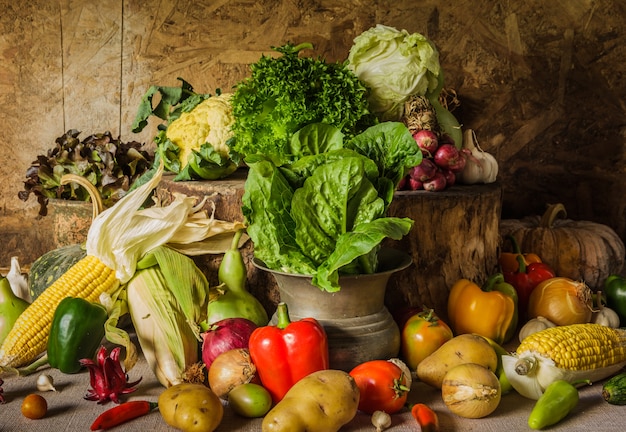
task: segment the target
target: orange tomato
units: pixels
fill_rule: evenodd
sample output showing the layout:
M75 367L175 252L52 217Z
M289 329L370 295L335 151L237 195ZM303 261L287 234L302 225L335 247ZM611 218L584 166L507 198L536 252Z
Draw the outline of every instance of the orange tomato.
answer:
M46 415L47 411L47 404L46 399L41 396L37 394L28 394L24 399L21 406L21 413L26 417L30 419L41 419Z
M418 364L442 345L453 337L453 333L449 326L436 315L432 309L414 315L406 321L402 331L401 344L401 351L403 360L411 370L416 370Z

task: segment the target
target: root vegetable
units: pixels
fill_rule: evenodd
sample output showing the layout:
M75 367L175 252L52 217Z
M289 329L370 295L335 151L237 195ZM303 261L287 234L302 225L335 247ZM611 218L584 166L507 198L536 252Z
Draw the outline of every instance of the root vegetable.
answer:
M448 169L455 173L459 173L465 168L466 160L458 149L453 144L441 144L434 155L434 163L441 168Z
M219 355L213 362L208 372L208 378L209 386L214 393L220 398L227 399L229 392L239 385L251 382L256 376L256 368L251 360L248 349L241 348L227 351Z
M445 404L452 412L462 417L469 418L482 418L492 413L499 405L501 398L501 393L500 382L494 373L488 369L480 365L472 363L468 363L456 366L446 373L442 385L442 397Z
M414 133L413 136L418 146L424 152L426 156L433 156L439 145L438 137L432 130L423 129Z
M262 426L262 432L337 432L344 425L351 421L356 416L359 400L359 390L354 380L348 373L338 370L322 370L311 374L298 381L287 393L283 399L274 406L263 419Z
M245 318L226 318L211 325L207 331L202 334L203 341L202 346L202 359L207 369L208 370L215 359L218 355L233 349L247 348L250 335L255 328L259 327L252 321Z
M415 180L422 182L426 181L432 178L436 174L438 170L437 166L432 160L428 159L423 159L420 164L412 168L409 173L410 177Z
M431 191L440 191L445 189L447 185L446 178L440 169L438 170L433 177L423 182L423 186L424 190Z
M158 399L158 408L164 420L167 424L184 432L211 432L215 430L221 422L223 417L224 409L220 400L213 391L204 385L200 384L181 383L170 387L161 393Z
M492 371L496 370L498 363L498 356L494 349L484 337L473 334L463 334L454 337L442 345L434 352L419 363L417 367L417 374L419 379L423 382L437 388L441 388L444 377L449 370L458 365L468 363L475 363L487 368Z
M530 318L542 316L558 326L589 323L592 317L592 293L588 286L582 281L575 281L571 279L563 277L553 277L542 282L534 288L529 297L528 314Z

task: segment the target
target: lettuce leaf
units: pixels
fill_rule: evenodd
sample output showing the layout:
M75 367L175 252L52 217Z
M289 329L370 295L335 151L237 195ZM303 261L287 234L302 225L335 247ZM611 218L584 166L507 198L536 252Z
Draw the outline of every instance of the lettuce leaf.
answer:
M313 276L313 283L325 291L337 291L339 274L373 273L377 267L377 252L384 238L400 239L410 231L414 221L407 218L394 218L385 216L398 182L417 159L421 161L421 153L404 124L376 124L349 142L339 142L336 128L323 124L310 125L295 134L291 144L303 156L291 164L278 166L272 158L261 155L249 156L246 160L249 170L242 199L242 210L248 226L247 231L254 244L255 256L271 269Z

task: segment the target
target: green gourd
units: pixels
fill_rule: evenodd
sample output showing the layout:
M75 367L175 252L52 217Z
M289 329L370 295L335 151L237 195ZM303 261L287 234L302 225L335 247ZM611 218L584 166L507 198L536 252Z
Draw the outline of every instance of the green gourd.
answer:
M269 320L267 313L260 302L246 289L247 271L242 255L239 249L239 242L244 230L239 230L234 236L229 250L225 252L218 270L218 278L220 282L220 293L216 299L210 300L207 309L207 321L208 325L227 318L247 318L259 326L266 326Z
M603 385L602 391L602 395L605 401L606 401L610 404L617 405L626 405L626 373L620 373L607 380Z
M0 345L2 344L18 318L23 311L29 306L28 302L15 295L12 290L8 279L3 276L0 280Z
M86 255L86 251L82 245L78 244L75 245L63 246L45 253L36 260L31 266L28 281L30 295L33 301L48 287L62 275L72 266Z

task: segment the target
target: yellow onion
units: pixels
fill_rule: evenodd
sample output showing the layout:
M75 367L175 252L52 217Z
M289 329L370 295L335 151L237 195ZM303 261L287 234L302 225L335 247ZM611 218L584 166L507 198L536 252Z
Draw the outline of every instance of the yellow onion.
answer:
M569 278L563 277L554 277L544 281L535 287L530 295L528 309L529 318L535 318L541 316L547 319L558 326L587 323L591 321L593 308L592 297L592 293L589 287L583 281L575 281Z
M239 385L251 382L256 378L256 368L250 357L248 348L239 348L226 351L218 355L211 364L208 371L208 378L209 386L214 393L219 397L226 400L230 391Z
M446 406L455 414L465 418L482 418L492 413L499 405L501 398L501 388L499 379L493 372L483 366L473 363L464 363L454 367L447 372L442 383L442 398Z

